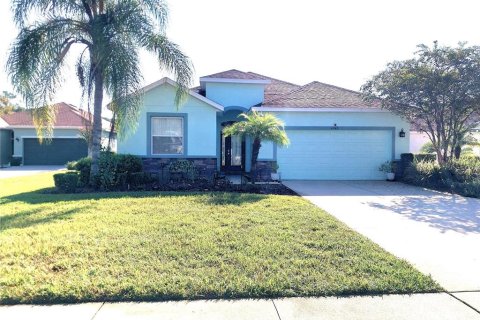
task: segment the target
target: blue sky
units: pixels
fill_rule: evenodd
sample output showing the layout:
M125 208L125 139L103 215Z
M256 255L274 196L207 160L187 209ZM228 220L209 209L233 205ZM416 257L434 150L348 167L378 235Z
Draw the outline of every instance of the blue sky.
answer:
M225 0L170 0L170 23L166 33L192 58L196 70L195 81L200 76L234 68L246 71L252 71L300 84L316 80L356 90L370 77L384 68L389 61L410 58L416 49L416 45L422 43L430 44L436 39L442 44L455 45L460 41L466 41L470 44L480 44L480 23L478 19L480 3L473 0L439 1L421 0L383 1L365 0L361 1L333 0L328 1L298 0L294 1L246 0L239 1ZM2 0L0 4L0 19L2 27L0 46L0 65L4 66L10 45L17 32L11 20L10 1ZM73 67L65 75L65 84L58 92L56 100L79 104L80 94ZM154 57L143 53L141 65L146 85L168 74L158 69ZM3 68L0 68L0 90L11 90L11 86Z

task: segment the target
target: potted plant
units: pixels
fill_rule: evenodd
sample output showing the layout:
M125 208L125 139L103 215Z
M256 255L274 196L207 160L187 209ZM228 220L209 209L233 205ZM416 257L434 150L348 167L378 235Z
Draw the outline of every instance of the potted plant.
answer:
M277 163L278 162L272 162L271 165L272 172L271 173L271 179L274 181L279 181L280 179L280 173L278 172L279 166Z
M386 161L386 162L382 164L379 168L379 171L386 173L387 180L389 181L393 181L395 178L394 167L394 163L391 161Z

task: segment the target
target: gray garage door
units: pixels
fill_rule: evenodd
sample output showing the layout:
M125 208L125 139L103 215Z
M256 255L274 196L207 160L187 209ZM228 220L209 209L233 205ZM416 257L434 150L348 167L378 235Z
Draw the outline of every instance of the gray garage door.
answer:
M37 139L31 138L26 138L23 140L24 146L24 165L62 165L69 161L77 160L88 155L88 148L84 139L72 138L65 139L53 138L49 144L46 140L41 145Z

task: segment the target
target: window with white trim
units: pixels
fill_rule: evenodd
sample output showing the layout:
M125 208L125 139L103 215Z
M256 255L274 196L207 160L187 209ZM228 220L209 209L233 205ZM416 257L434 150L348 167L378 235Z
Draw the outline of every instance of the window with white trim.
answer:
M152 155L180 155L184 153L184 121L183 117L151 117L151 151Z

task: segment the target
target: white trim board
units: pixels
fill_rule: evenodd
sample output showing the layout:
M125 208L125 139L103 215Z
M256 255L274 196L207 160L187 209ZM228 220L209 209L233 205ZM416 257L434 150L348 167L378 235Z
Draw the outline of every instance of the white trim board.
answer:
M349 112L382 113L389 113L390 111L382 109L376 108L320 108L316 107L308 108L304 108L282 107L253 107L250 109L254 111L267 112Z
M8 123L0 117L0 128L6 128L8 127Z
M84 138L80 135L76 135L78 136L57 136L47 137L43 137L43 139L50 139L48 138L55 139L82 139ZM19 136L21 137L17 137L23 139L37 139L40 137L36 136Z
M266 85L271 83L271 81L270 80L252 79L240 79L220 78L215 78L204 77L200 78L200 83L204 82L217 83L228 83L249 84L264 84Z

